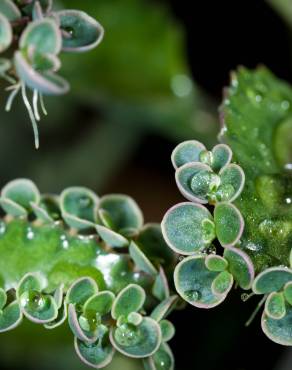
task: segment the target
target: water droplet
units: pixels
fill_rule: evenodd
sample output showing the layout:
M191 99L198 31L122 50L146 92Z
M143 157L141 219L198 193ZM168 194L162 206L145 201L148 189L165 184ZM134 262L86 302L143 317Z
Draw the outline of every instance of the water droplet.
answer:
M255 101L258 103L262 101L262 96L258 94L258 95L255 96Z
M23 308L27 307L31 310L38 311L42 311L47 303L47 298L39 292L31 290L33 291L28 291L24 292L20 298L20 304Z
M120 345L125 346L132 346L138 343L140 338L140 332L138 328L131 324L123 324L117 328L114 335L116 340Z
M259 251L261 248L261 246L256 244L252 242L250 242L246 244L245 247L250 250L253 251Z
M61 235L61 238L60 236L62 246L64 249L68 249L69 245L69 243L66 237L66 235Z
M30 228L32 227L28 227L27 230L27 234L26 235L27 239L32 240L34 237L34 233L32 229Z
M289 196L288 198L285 199L285 203L287 204L291 204L292 200Z
M198 300L200 296L200 292L199 292L195 290L187 290L189 291L185 291L184 294L187 299L191 301L196 301Z
M171 83L171 88L173 92L177 97L182 98L187 96L192 92L193 86L192 80L186 75L180 74L181 75L176 75L172 78Z
M215 245L211 244L211 245L204 249L203 252L203 253L208 255L211 254L216 255L217 252L216 247Z

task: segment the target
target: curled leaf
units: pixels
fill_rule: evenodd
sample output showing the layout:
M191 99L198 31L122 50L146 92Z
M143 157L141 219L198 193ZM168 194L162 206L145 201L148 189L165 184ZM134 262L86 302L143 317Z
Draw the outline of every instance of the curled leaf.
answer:
M20 18L21 17L21 13L19 9L12 0L1 0L0 5L0 13L6 17L9 21L14 21Z
M93 18L84 12L76 10L63 10L56 13L57 16L60 20L60 26L63 31L63 41L62 50L69 52L81 52L90 50L96 47L102 41L104 34L104 30L102 26Z
M92 278L88 277L82 277L74 282L67 291L66 300L67 303L71 303L77 305L82 305L92 296L98 292L98 288L96 283Z
M218 172L222 169L229 164L232 158L232 152L229 146L228 146L224 144L218 144L212 149L213 159L211 166L214 171Z
M134 284L130 284L122 290L120 292L115 299L112 308L112 316L115 320L121 316L126 316L133 312L138 312L142 307L145 301L146 295L144 289L138 285Z
M255 294L265 294L270 293L281 290L288 282L292 281L292 270L287 268L281 267L271 267L261 272L255 279L252 288Z
M136 243L132 241L129 247L129 252L131 257L135 263L135 264L139 270L143 271L152 276L156 276L157 275L157 271L155 267L154 267L152 263L141 250Z
M286 312L285 302L283 293L279 292L272 292L268 297L265 303L265 312L270 318L275 319L281 319L285 316Z
M292 344L292 333L291 329L292 313L292 307L288 306L286 309L286 313L284 317L280 319L274 319L268 316L264 310L264 314L263 312L261 323L263 331L267 336L270 339L274 342L282 345L291 346Z
M218 197L220 201L224 201L233 202L241 193L243 189L245 181L245 176L243 170L236 164L232 163L222 169L219 173L221 183L217 191Z
M22 319L22 314L19 305L17 301L14 301L4 308L0 314L0 333L5 332L11 330L15 328L21 323Z
M4 15L0 13L0 52L2 52L4 51L11 45L13 36L12 33L12 28L8 20Z
M171 157L172 163L175 169L176 169L182 166L187 163L194 162L199 162L200 160L200 153L205 150L206 150L205 146L201 143L195 140L188 140L190 141L185 141L179 144L174 150Z
M125 247L129 245L129 241L122 235L108 228L101 225L95 225L97 232L102 240L109 246L115 248L120 248Z

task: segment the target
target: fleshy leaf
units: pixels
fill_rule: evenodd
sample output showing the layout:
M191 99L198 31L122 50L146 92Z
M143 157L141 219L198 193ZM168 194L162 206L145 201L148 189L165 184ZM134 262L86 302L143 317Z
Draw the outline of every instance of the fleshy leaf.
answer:
M97 232L103 241L109 246L115 248L121 248L125 247L129 245L129 241L122 235L112 230L100 225L95 225Z
M24 214L31 209L31 202L38 203L40 199L40 195L39 191L33 182L29 180L25 179L18 179L10 182L2 189L1 194L1 205L6 212L18 216L17 211L19 211L19 216L21 212Z
M233 276L227 271L221 271L213 281L211 286L212 292L216 295L225 295L229 292L232 287L233 283Z
M31 3L24 6L23 8L23 12L28 15L31 16L33 11L34 6L36 2L37 1L39 2L44 13L48 13L51 10L52 6L52 0L33 0L32 1Z
M45 19L32 22L27 26L22 34L20 39L19 44L20 49L26 51L30 48L34 47L34 52L41 54L58 54L61 49L61 34L56 24L52 19L47 18Z
M0 58L0 75L3 74L8 71L11 67L12 66L10 60L5 58Z
M245 181L245 176L243 170L236 164L232 163L225 167L219 172L221 183L217 191L217 196L220 201L233 202L241 193L243 189Z
M122 233L122 230L131 228L136 229L140 229L143 224L143 215L139 207L135 201L130 197L126 195L120 194L112 194L104 196L100 199L99 208L105 210L108 214L114 226L114 230Z
M170 293L169 288L168 281L164 271L162 267L160 267L159 272L160 273L156 276L152 289L152 293L155 297L161 301L169 297Z
M94 332L92 332L88 330L84 330L81 326L78 318L78 314L75 306L71 302L68 307L68 323L75 337L76 337L82 341L89 343L93 343L96 341L97 337Z
M64 288L64 284L62 284L55 290L54 294L54 298L57 306L58 308L58 309L62 306L63 300Z
M75 337L74 342L76 352L80 359L87 365L91 367L99 369L104 367L108 365L112 360L115 350L112 346L108 339L108 335L105 335L102 340L98 340L94 343L86 343L82 341Z
M1 198L0 199L0 204L6 213L14 217L24 217L28 214L27 213L26 209L14 202L9 199Z
M284 296L283 293L279 292L272 292L268 297L265 303L265 312L270 318L275 319L281 319L285 316L286 312Z
M62 307L60 308L59 309L57 317L53 320L49 322L44 325L45 328L51 330L56 328L60 326L66 321L68 314L67 305L64 303Z
M177 295L173 295L169 297L168 297L157 306L154 309L151 314L151 318L158 322L167 316L171 309L174 308L175 304L176 304L178 297Z
M204 206L197 204L185 202L176 205L167 211L162 221L162 232L166 242L175 252L186 255L190 255L202 250L208 246L215 237L215 231L213 234L212 227L210 231L210 222L212 222L212 217L209 211Z
M22 294L28 291L41 292L42 290L45 286L45 281L41 274L35 273L28 273L21 279L16 290L16 296L18 300L21 298Z
M145 301L146 295L144 289L138 285L134 284L130 284L122 290L120 292L117 296L113 304L112 309L112 318L116 319L123 315L126 316L132 312L138 312L142 307Z
M143 319L143 316L140 314L136 312L131 312L127 317L127 321L129 324L133 324L135 326L139 326Z
M20 303L21 309L24 315L30 320L37 323L46 323L52 321L56 319L58 314L58 308L55 301L53 297L49 295L45 295L38 292L32 291L25 291L20 297Z
M268 316L264 310L261 323L263 331L267 336L270 339L274 342L282 345L291 346L292 344L292 333L291 329L292 313L292 307L287 305L286 310L286 315L281 319L273 319Z
M0 52L2 52L6 50L10 45L12 42L13 35L12 32L12 28L8 20L4 15L0 13Z
M227 266L228 268L228 263L226 259L220 256L211 254L206 257L205 262L206 266L210 271L214 271L219 272L226 270Z
M172 339L175 334L175 328L173 324L168 320L164 319L165 320L161 320L160 323L159 323L162 335L162 340L165 342L167 342Z
M20 78L24 81L26 85L32 89L36 89L41 93L47 95L60 95L64 94L68 92L70 88L68 82L59 76L49 71L47 72L39 72L35 71L25 58L21 52L17 51L14 56L14 61L17 72Z
M15 5L13 1L9 0L1 0L0 5L0 13L1 13L10 21L14 21L20 18L21 17L21 13L17 6Z
M132 241L129 247L129 253L131 257L135 263L136 267L140 270L143 271L152 276L156 276L157 275L157 271L155 267L154 267L152 263L140 249L135 242Z
M175 175L176 181L178 188L184 197L191 201L192 201L204 204L204 203L208 203L208 195L211 191L214 186L219 186L220 180L219 176L213 173L212 169L208 165L197 162L192 162L184 165L177 169Z
M96 312L102 316L110 312L115 298L115 296L112 292L108 291L103 291L97 293L89 298L84 305L83 309L85 316L90 316L95 315Z
M77 305L83 305L90 297L98 292L98 288L96 283L92 278L88 277L84 277L75 281L68 290L66 297L66 301L67 303L71 303Z
M214 218L216 229L216 234L218 239L220 243L223 247L229 247L235 245L239 240L242 234L244 227L244 221L242 216L238 209L232 204L228 203L221 203L216 205L214 212Z
M265 270L255 277L252 288L255 294L265 294L281 290L288 282L292 281L292 270L284 267L272 267Z
M284 290L284 296L287 302L292 306L292 282L289 282L285 285Z
M229 164L232 158L232 152L230 148L227 145L223 144L218 144L212 149L213 159L211 166L212 168L215 172L219 172L221 169Z
M93 18L88 15L84 12L75 10L64 10L56 13L60 20L60 25L63 32L63 50L69 52L81 52L90 50L94 48L102 41L104 33L103 27Z
M225 299L226 295L222 294L220 296L213 293L212 288L212 284L214 280L218 276L218 272L208 270L205 264L205 257L199 255L197 256L190 256L181 261L177 266L174 273L174 282L177 291L184 300L193 305L200 308L209 308L217 306Z
M119 352L129 357L138 358L144 358L153 355L158 349L161 343L162 337L160 327L156 321L148 317L144 318L139 326L131 326L128 324L124 324L124 325L112 330L110 334L110 338L113 345Z
M235 280L241 288L246 290L250 289L255 275L253 264L250 258L246 253L239 249L230 247L224 251L224 257L228 262L228 270L233 276Z
M7 307L3 309L2 313L0 315L0 333L11 330L15 328L21 323L22 319L22 314L17 301L13 301L15 302L10 303Z
M60 200L60 204L62 215L66 222L72 227L78 229L82 229L87 228L93 226L96 221L97 209L99 200L95 193L88 189L84 187L71 187L66 189L61 193Z
M199 162L200 160L200 153L205 150L206 150L205 146L201 143L195 140L188 140L190 141L185 141L181 143L176 147L172 153L172 157L171 157L174 168L176 169L182 166L187 163L194 162Z
M143 360L143 363L145 370L174 370L174 357L169 346L168 347L167 343L162 343L161 345L154 355L148 358Z

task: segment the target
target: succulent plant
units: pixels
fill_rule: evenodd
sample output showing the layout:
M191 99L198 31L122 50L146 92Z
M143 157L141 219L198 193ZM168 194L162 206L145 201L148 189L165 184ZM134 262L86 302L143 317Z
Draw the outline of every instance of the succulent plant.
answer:
M4 55L0 59L0 77L10 83L6 90L10 92L5 109L9 112L16 96L20 91L32 123L34 132L36 149L39 145L39 141L37 123L40 119L39 102L42 113L47 114L43 99L43 95L61 95L67 93L69 89L69 83L57 74L61 66L59 55L61 51L70 52L84 52L94 48L101 42L104 32L102 26L94 19L82 11L72 10L63 10L53 11L53 0L1 0L0 7L0 53ZM32 108L27 95L27 87L32 91Z
M261 307L264 306L261 323L264 333L274 342L285 345L292 345L291 321L292 317L292 192L291 162L292 96L292 88L278 80L266 69L262 67L253 72L241 67L237 72L232 73L231 86L226 89L221 111L222 128L219 137L220 143L208 152L203 144L195 140L189 140L178 145L173 151L172 160L175 170L175 177L179 190L188 201L175 205L165 215L162 222L162 231L166 242L171 249L182 255L174 273L174 281L177 292L184 300L196 307L207 308L217 306L226 298L233 285L249 292L242 295L243 302L254 295L262 295L261 299L247 324L249 324Z
M1 191L0 204L4 212L0 227L0 251L1 255L0 270L0 331L5 332L18 326L24 318L51 330L63 324L67 321L73 333L76 352L83 362L94 368L102 368L110 363L116 351L128 357L141 359L146 369L174 369L173 355L167 343L174 334L174 327L166 318L170 311L175 307L178 297L172 293L168 283L168 274L174 267L176 260L175 254L168 249L163 239L159 224L143 224L143 215L137 203L130 197L120 194L111 194L99 198L92 190L82 187L73 187L65 189L59 196L49 194L41 195L34 183L27 179L17 179L7 184Z

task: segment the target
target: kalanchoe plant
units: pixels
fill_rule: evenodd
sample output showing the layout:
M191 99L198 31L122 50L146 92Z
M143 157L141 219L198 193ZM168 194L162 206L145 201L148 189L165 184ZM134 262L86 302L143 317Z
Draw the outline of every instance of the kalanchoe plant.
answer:
M277 80L266 68L260 68L256 71L250 71L242 68L232 75L231 86L225 90L225 95L221 110L222 128L219 137L221 143L215 146L211 151L207 151L204 145L194 140L187 141L178 145L172 153L172 162L176 171L175 177L179 190L189 201L174 206L165 215L162 222L162 229L165 240L170 248L176 252L189 257L182 258L175 269L174 276L176 290L183 299L197 307L208 308L216 306L223 301L234 284L244 290L251 291L242 295L244 301L252 296L263 295L248 324L263 305L262 328L265 334L274 342L285 345L292 345L291 319L292 315L292 255L291 251L292 229L292 183L291 170L292 88Z
M4 186L1 192L0 203L4 214L0 227L0 331L4 332L13 329L25 319L51 330L67 322L72 331L76 353L83 362L94 368L102 368L110 363L116 351L131 358L141 359L146 370L174 369L174 358L167 343L174 335L174 326L165 318L175 306L178 297L171 294L171 289L168 284L168 274L175 267L176 257L167 247L164 241L158 224L143 225L143 215L136 202L130 197L120 194L111 194L99 198L92 190L82 187L72 187L64 190L60 196L52 195L41 195L34 183L26 179L17 179Z
M57 74L61 66L59 55L61 51L70 52L83 52L94 48L101 42L104 32L102 26L94 19L82 11L72 10L53 11L53 0L1 0L0 5L0 53L4 55L0 59L0 77L10 83L6 90L10 91L5 110L10 111L15 97L20 92L32 122L35 139L35 147L39 146L37 123L40 119L39 104L43 113L47 114L43 99L43 95L59 95L67 93L69 89L69 83ZM27 87L32 91L32 108L27 95Z

